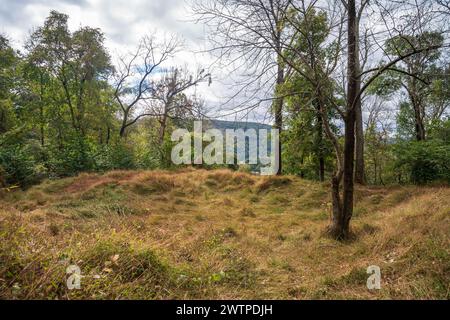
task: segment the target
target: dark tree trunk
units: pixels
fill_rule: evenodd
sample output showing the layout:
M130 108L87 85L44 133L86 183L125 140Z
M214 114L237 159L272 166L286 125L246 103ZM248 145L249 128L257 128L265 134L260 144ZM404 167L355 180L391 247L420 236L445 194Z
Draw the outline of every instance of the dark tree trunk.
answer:
M108 125L107 130L106 143L108 146L110 139L110 134L111 130L109 126Z
M277 173L277 175L281 175L282 173L282 150L281 135L283 123L282 111L283 107L283 100L281 97L277 97L277 98L274 103L275 123L275 128L279 130L279 134L280 140L278 146L278 161L279 165ZM277 86L282 85L284 82L284 71L283 66L279 63L278 62L277 78L276 82Z
M410 89L408 90L410 97L411 103L413 107L414 111L415 130L416 138L417 141L424 141L426 138L425 127L423 121L422 102L420 98L417 94L418 89L417 88L416 80L412 79L410 83Z
M318 107L317 114L317 140L319 168L319 179L322 183L324 181L325 169L324 149L323 132L323 122L322 115L320 111L320 107Z
M159 139L159 143L161 147L164 142L165 134L167 124L167 117L164 115L160 122Z
M325 169L325 161L323 156L322 155L319 159L319 179L322 183L324 181Z
M40 128L40 138L41 146L43 147L45 143L45 132L43 120L41 120ZM40 106L41 119L43 118L43 106Z
M425 131L423 125L420 121L417 121L416 124L415 128L416 130L416 140L419 141L424 141L425 139Z
M304 157L302 154L300 161L300 162L302 166L300 173L300 177L303 178L304 178L305 175L304 174L303 166L304 162Z
M424 126L421 113L421 108L419 102L414 99L413 97L413 102L415 122L415 126L416 140L419 141L423 141L426 139Z
M354 179L355 135L355 106L356 100L359 94L358 85L358 65L357 61L359 57L357 50L357 25L355 0L349 0L348 4L348 67L347 100L346 113L344 123L345 124L343 174L343 196L342 207L340 206L339 197L339 181L334 177L332 183L333 190L332 194L333 200L333 216L331 230L332 235L337 239L348 239L350 232L350 222L353 213Z
M124 126L122 126L119 133L120 137L122 137L122 139L125 135L125 131L126 127Z
M123 117L121 126L119 134L122 139L125 135L125 133L127 126L128 117L128 113L129 112L125 111Z
M353 178L354 164L354 158L355 142L354 131L355 119L354 110L348 110L345 123L346 130L345 134L344 151L343 185L343 198L342 211L340 219L340 224L336 234L337 238L341 239L345 239L349 237L349 226L353 211L353 204L354 182Z
M345 123L344 159L343 182L342 228L340 231L340 237L344 238L348 238L349 234L349 226L353 211L354 182L353 179L354 166L355 144L355 119L356 121L355 107L359 93L358 66L359 53L357 51L357 25L355 0L348 0L348 73L347 96L347 107Z
M355 110L356 140L355 167L355 182L361 184L365 184L365 174L364 151L364 136L363 125L362 108L362 104L361 97L358 95L357 99L354 106ZM355 63L356 72L359 74L361 73L361 66L359 56L359 17L355 24L356 49L355 49L357 56ZM356 80L357 93L361 90L361 79L359 76Z
M167 116L165 113L162 118L158 121L160 122L159 135L158 140L159 138L160 156L160 161L163 166L167 165L166 164L166 158L164 146L164 141L166 132L167 122Z
M366 184L365 173L364 149L364 138L363 125L362 114L361 101L359 98L355 106L355 121L356 141L355 164L355 182L359 184ZM360 85L357 86L360 88Z
M342 221L343 223L342 214L342 204L340 196L340 183L342 174L336 173L333 175L331 183L332 185L332 216L331 235L337 239L339 239L342 237L340 235L343 228Z

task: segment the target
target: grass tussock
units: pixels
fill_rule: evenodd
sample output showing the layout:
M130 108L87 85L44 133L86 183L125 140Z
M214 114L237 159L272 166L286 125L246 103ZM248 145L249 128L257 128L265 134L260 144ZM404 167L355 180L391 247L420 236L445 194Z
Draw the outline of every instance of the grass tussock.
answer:
M331 209L328 189L325 184L310 182L294 177L260 177L241 172L187 169L179 172L151 171L115 171L102 174L83 174L76 177L58 180L48 180L27 190L4 193L0 201L0 299L169 299L184 298L237 299L328 299L332 298L403 299L449 299L450 279L450 189L443 187L359 187L356 191L355 213L352 226L355 239L348 243L337 242L324 236L324 231L329 223ZM381 290L370 291L366 287L368 265L380 265L382 275ZM66 268L71 265L80 266L82 276L80 290L68 290Z
M273 176L268 176L260 180L256 186L256 190L258 194L259 193L269 190L269 189L278 188L289 185L292 181L291 179L287 177Z

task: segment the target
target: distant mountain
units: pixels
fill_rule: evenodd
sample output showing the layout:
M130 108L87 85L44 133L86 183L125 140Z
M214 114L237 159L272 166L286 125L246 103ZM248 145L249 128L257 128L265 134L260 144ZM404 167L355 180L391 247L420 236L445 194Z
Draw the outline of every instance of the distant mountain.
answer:
M258 132L259 129L264 129L268 130L272 129L272 126L266 124L254 122L235 121L217 120L203 120L203 124L204 128L206 127L210 127L218 129L222 131L226 130L227 129L241 129L245 130L250 129L254 129Z
M268 130L268 138L265 155L271 155L271 145L270 130L273 129L273 126L266 124L256 122L236 121L217 120L207 119L202 119L202 128L203 132L209 129L217 129L223 133L225 139L225 130L236 130L241 129L245 131L249 129L254 129L256 132L256 136L258 140L253 142L256 143L256 148L258 160L257 159L258 163L249 165L251 171L255 173L260 173L259 153L260 155L259 134L259 130L262 129ZM192 132L194 129L194 120L185 120L177 119L176 125L180 127L184 128ZM249 142L248 137L245 141L245 161L248 165L249 159Z

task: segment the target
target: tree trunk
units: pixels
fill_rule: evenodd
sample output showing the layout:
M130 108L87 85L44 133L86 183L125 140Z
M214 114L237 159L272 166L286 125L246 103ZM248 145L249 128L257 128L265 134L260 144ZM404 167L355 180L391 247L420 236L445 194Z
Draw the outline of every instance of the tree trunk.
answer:
M361 101L359 98L355 106L355 121L356 141L355 164L355 182L359 184L366 184L365 173L364 147L364 136L363 127L362 110ZM360 80L359 83L358 88L360 88Z
M167 124L167 116L165 113L162 118L159 120L160 124L159 135L158 140L159 138L160 155L160 159L161 165L165 166L166 164L166 158L164 146L164 142Z
M325 169L324 150L323 131L323 122L322 115L320 111L320 107L318 107L317 110L317 144L318 150L319 172L319 179L322 183L324 181Z
M344 121L345 126L344 145L343 182L343 199L341 208L338 201L333 199L333 216L331 230L332 235L337 239L341 240L349 238L350 230L350 221L353 213L354 179L353 181L354 169L355 145L355 121L356 123L355 109L356 99L359 93L358 88L358 63L359 55L357 51L357 25L355 0L348 0L348 53L347 60L348 67L347 100L346 113ZM339 196L339 188L338 181L333 181L333 198Z
M416 141L424 141L426 138L424 125L423 121L422 102L420 98L417 94L418 90L417 88L416 79L412 79L409 84L410 88L408 91L413 109L414 109L414 117L415 125Z
M43 120L42 120L44 116L43 107L41 104L40 109L40 115L41 119L40 128L40 138L41 146L44 147L45 141L45 131L44 124Z
M415 122L415 126L416 140L419 141L423 141L426 139L425 130L419 105L416 105L415 107L414 105Z
M279 130L279 134L280 140L278 146L278 157L279 165L277 173L277 175L281 175L282 173L282 149L281 136L283 121L282 114L283 102L283 98L277 97L276 98L274 107L275 119L275 128ZM278 65L276 85L278 86L283 84L284 82L284 71L283 67L279 61ZM277 92L276 95L278 95Z
M125 111L123 117L121 126L119 134L122 139L125 135L125 131L127 126L128 116L128 111Z
M108 146L110 139L110 134L111 130L109 126L108 125L107 130L106 143Z
M355 182L361 184L365 184L365 174L364 151L364 135L363 126L362 107L362 103L361 98L359 95L354 106L355 110L356 124L356 143L355 166ZM361 68L359 56L359 18L355 25L356 48L355 50L357 55L358 55L355 62L355 66L357 74L361 74ZM361 79L359 76L356 80L357 92L361 91Z
M418 120L417 119L418 118L420 118L420 114L419 116L416 115L416 126L415 125L416 133L416 140L419 141L423 141L426 139L425 134L425 130L422 121Z
M322 183L324 181L325 169L325 161L323 156L322 155L319 159L319 179Z
M303 171L304 158L303 153L300 160L301 166L300 177L303 178L304 178L304 169Z
M161 147L164 142L166 127L167 117L164 115L161 120L160 122L159 139L159 143Z
M421 107L419 102L417 101L418 99L414 97L412 97L414 112L415 126L416 140L419 141L423 141L426 139L425 134L425 130L422 118L421 111Z
M344 228L342 224L343 221L342 216L342 204L340 196L340 183L342 174L336 172L332 178L331 185L332 183L332 224L330 230L332 236L337 239L341 239L341 231Z
M119 134L122 139L125 135L125 131L126 127L125 126L121 126L121 128Z

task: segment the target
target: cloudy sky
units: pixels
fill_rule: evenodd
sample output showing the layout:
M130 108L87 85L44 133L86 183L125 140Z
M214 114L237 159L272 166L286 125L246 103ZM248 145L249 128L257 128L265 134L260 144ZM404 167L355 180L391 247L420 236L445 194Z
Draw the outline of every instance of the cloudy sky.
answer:
M8 35L14 47L20 49L31 30L36 27L42 25L51 10L56 10L69 15L69 27L72 31L82 26L98 27L105 33L107 46L113 57L120 52L132 50L142 36L156 31L160 34L178 34L185 40L185 49L177 55L172 64L182 66L187 65L194 70L199 66L208 67L213 60L208 54L199 53L207 47L205 27L191 22L193 18L189 6L188 0L44 0L0 0L0 32ZM197 91L211 108L215 110L209 115L227 114L236 102L223 106L223 101L234 92L227 87L226 72L213 66L210 70L213 76L213 82L211 86L204 84L199 85ZM251 114L245 118L250 121L254 120L268 122L266 110L261 110ZM239 119L244 115L238 115Z
M200 44L204 38L203 27L192 23L188 23L190 11L185 0L59 0L1 0L0 7L1 31L7 33L16 41L23 41L32 28L41 25L51 10L56 10L70 15L69 27L73 30L81 26L100 27L107 36L108 46L114 48L120 46L130 46L135 44L144 33L153 31L157 29L164 32L177 33L183 36L188 42Z

